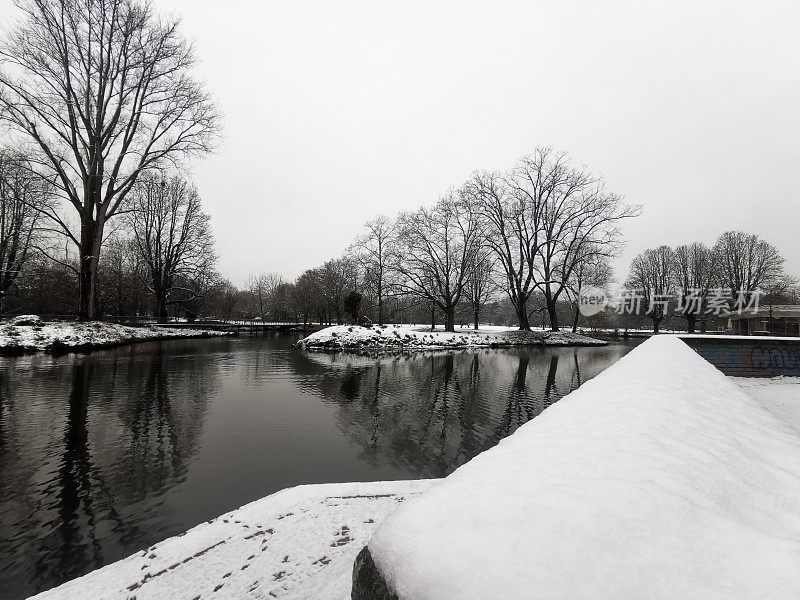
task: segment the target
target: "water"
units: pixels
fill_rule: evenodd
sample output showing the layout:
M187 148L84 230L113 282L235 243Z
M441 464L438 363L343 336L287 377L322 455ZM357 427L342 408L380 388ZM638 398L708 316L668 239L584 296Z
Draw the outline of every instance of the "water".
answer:
M0 358L0 599L15 600L49 588L121 558L215 516L283 488L303 483L441 477L496 443L558 399L619 359L631 346L571 349L492 349L415 354L377 358L307 353L292 349L293 335L148 343L83 355Z

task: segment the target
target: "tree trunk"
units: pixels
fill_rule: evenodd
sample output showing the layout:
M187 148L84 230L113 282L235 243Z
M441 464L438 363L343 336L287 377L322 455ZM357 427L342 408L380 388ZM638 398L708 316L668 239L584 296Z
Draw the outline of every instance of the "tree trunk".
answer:
M653 333L655 334L659 334L659 328L662 318L653 318Z
M527 310L527 299L523 301L518 301L515 305L516 310L519 323L519 330L524 331L530 331L530 327Z
M694 333L696 328L696 315L688 315L686 316L687 322L687 332L690 333Z
M431 323L431 331L435 331L436 321L435 305L432 304L431 307L430 319Z
M159 290L155 292L155 316L159 324L168 323L168 317L166 295L163 291Z
M474 330L478 331L479 327L479 314L480 310L477 306L474 310L474 315L473 313L474 319Z
M559 331L558 315L556 308L555 301L549 300L547 303L547 309L550 321L551 331Z
M91 217L86 217L81 226L81 236L79 282L79 310L78 317L80 321L89 321L95 319L97 314L97 275L104 225L102 221L95 222Z
M383 325L383 304L384 306L382 284L379 276L378 287L377 286L378 305L378 325Z
M573 319L572 332L576 334L578 326L580 314L578 301L577 303L576 301L576 305Z
M455 308L453 307L445 310L445 331L450 332L455 332Z

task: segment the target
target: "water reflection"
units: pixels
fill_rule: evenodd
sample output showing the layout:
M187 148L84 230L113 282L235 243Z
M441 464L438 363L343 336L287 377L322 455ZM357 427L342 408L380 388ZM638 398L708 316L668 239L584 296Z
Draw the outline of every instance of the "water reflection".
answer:
M416 477L442 477L513 432L553 403L617 360L629 348L617 346L603 349L532 349L528 348L469 350L369 358L327 354L309 354L298 357L298 361L318 365L305 367L301 385L315 394L338 405L337 422L349 439L361 446L363 459L373 463L390 464Z
M318 482L443 476L501 439L587 379L593 377L630 349L622 346L594 349L493 349L371 357L304 353L291 348L292 337L277 336L232 340L201 340L138 345L80 356L52 357L40 356L0 359L0 598L14 600L48 588L123 557L207 519L286 486Z
M3 444L0 462L0 598L16 598L46 588L128 555L134 549L149 545L160 522L158 494L184 478L188 463L196 451L207 403L218 387L219 364L203 353L176 358L162 348L146 354L117 353L111 361L94 356L21 358L10 361L3 373L0 403L0 438Z

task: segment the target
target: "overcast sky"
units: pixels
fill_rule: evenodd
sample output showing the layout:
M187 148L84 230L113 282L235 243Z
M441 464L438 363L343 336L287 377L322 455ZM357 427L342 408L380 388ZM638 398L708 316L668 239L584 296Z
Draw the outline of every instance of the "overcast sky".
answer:
M539 144L567 150L576 161L605 176L610 189L643 206L643 215L625 226L627 249L615 266L622 278L633 255L651 246L699 241L710 243L725 229L739 228L758 233L781 249L790 271L800 276L800 200L796 184L800 155L800 5L797 1L733 2L552 1L548 2L404 2L152 0L155 6L182 16L184 34L196 42L199 71L225 114L225 141L217 154L193 165L196 180L213 222L222 272L239 284L251 273L275 270L290 278L341 253L369 217L433 203L448 187L460 185L474 169L505 169ZM5 22L14 11L10 0L0 0L0 19Z

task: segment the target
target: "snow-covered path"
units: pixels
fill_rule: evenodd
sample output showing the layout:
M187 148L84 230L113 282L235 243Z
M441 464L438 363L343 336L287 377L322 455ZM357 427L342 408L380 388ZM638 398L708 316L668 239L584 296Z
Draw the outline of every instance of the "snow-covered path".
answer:
M773 414L793 427L800 432L800 377L750 378L731 378L737 385Z
M356 555L368 541L374 529L399 503L428 489L436 480L386 482L309 485L288 489L256 501L120 561L36 596L37 600L238 600L246 599L325 600L349 600L353 562Z

